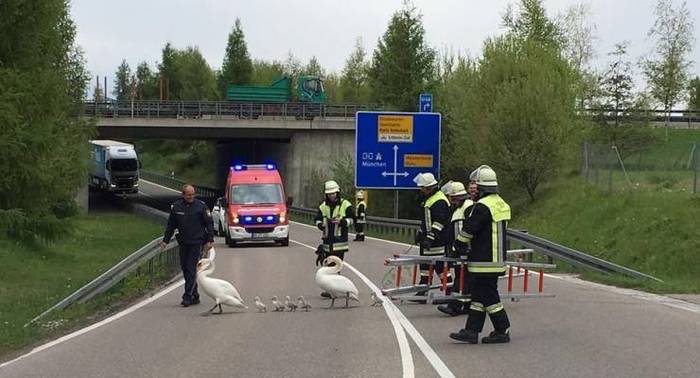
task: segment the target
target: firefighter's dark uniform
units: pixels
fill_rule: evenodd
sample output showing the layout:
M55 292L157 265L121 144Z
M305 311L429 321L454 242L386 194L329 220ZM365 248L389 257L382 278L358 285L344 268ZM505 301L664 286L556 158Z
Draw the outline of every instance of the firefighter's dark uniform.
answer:
M180 265L185 279L185 291L183 295L183 304L197 302L199 298L196 281L196 266L201 256L203 245L208 242L213 242L213 222L210 211L205 203L200 200L196 199L191 203L186 202L183 198L172 204L167 226L162 241L168 244L176 228L178 230L177 239L179 246Z
M471 290L472 301L470 305L468 318L465 326L466 330L477 334L482 332L487 312L492 322L496 332L505 333L510 327L509 320L500 298L497 287L498 277L505 274L506 240L507 221L511 219L511 211L509 205L496 193L486 193L471 207L463 228L458 233L456 243L462 249L466 249L467 244L471 247L468 256L468 271L473 283Z
M457 235L463 232L464 222L467 215L475 203L470 199L465 199L460 206L453 209L450 225L446 230L446 241L445 252L448 257L466 257L468 251L467 246L463 243L456 243ZM471 302L469 275L465 268L465 279L460 279L462 268L458 265L454 265L454 281L453 291L459 293L460 297L457 302L448 304L450 308L447 312L454 316L460 314L466 313ZM460 281L464 282L460 291Z
M449 201L443 192L436 187L434 190L422 204L423 212L421 221L419 238L420 252L420 256L440 256L445 254L445 238L444 234L445 228L449 221L450 215ZM429 268L429 264L420 264L420 284L428 284L431 280ZM443 263L436 263L434 267L435 272L441 275L443 271ZM451 282L451 275L448 270L448 283ZM420 292L416 295L427 295L427 292ZM449 294L449 290L446 294Z
M322 245L324 256L335 255L344 260L344 254L349 251L348 236L348 228L352 225L355 214L351 203L338 195L336 202L331 202L324 200L319 206L315 219L315 224L322 229L323 234L322 239ZM332 219L338 219L340 223L333 223Z
M354 225L356 236L354 240L357 241L364 241L365 239L364 229L366 222L366 203L363 199L356 204L356 221Z

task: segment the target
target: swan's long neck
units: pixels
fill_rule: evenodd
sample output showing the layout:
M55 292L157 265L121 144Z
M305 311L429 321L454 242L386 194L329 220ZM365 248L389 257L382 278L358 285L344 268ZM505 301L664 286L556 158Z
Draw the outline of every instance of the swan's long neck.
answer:
M211 261L209 266L205 269L197 273L203 277L208 277L214 270L214 263L215 262Z

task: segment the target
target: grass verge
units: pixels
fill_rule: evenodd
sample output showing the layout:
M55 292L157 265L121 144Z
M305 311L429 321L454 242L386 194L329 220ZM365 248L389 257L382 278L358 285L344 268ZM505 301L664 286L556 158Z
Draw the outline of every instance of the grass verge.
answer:
M24 348L45 339L55 337L112 311L132 299L143 294L153 283L169 275L160 270L155 276L156 281L142 275L131 276L109 291L85 304L77 304L69 307L27 327L23 327L28 321L73 292L161 233L163 228L156 223L130 215L120 214L81 215L72 221L74 233L61 241L45 246L30 247L13 241L0 239L0 259L4 266L3 273L0 277L0 359L4 360Z

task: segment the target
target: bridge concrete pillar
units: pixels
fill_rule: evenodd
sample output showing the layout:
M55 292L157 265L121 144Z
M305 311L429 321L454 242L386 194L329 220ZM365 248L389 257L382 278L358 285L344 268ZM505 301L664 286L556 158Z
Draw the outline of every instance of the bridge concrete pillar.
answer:
M354 158L355 130L315 130L298 132L292 136L287 154L287 168L284 177L287 195L294 197L294 206L314 207L319 204L314 203L318 192L322 189L319 187L312 187L314 183L309 181L315 169L322 174L323 178L329 177L329 171L336 159L349 155Z

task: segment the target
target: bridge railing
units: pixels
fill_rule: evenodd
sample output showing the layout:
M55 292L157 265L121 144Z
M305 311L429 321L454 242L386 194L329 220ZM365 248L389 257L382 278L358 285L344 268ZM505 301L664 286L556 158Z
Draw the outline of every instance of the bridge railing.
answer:
M82 116L108 118L154 118L187 119L256 119L260 118L305 120L317 118L342 119L354 119L356 111L377 111L382 109L379 105L341 104L285 103L242 103L221 101L217 102L145 101L135 101L99 102L90 101L85 103Z

